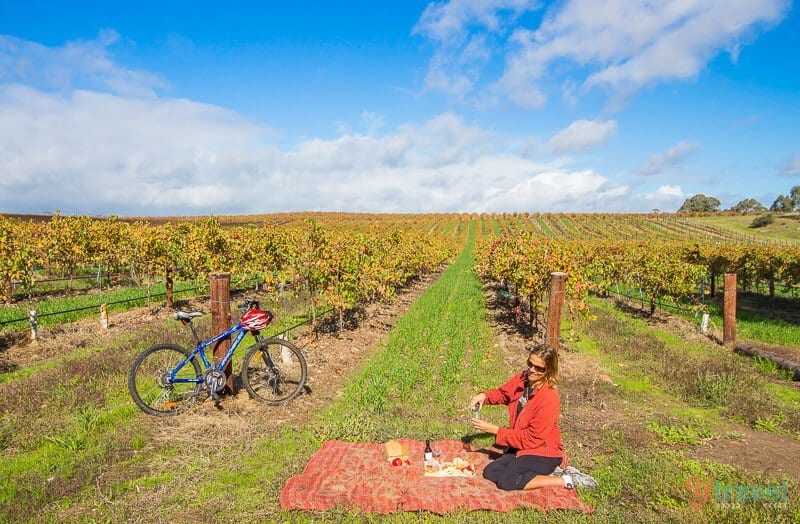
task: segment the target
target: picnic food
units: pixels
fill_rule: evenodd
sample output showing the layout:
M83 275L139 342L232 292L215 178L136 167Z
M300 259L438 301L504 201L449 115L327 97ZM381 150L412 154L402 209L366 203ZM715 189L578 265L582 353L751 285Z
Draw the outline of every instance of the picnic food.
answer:
M435 460L429 461L425 463L424 475L438 477L473 477L475 474L475 468L470 462L460 457L456 457L450 462L439 462Z
M404 461L409 458L408 445L395 440L390 440L383 444L383 458L392 464L394 459L398 458Z

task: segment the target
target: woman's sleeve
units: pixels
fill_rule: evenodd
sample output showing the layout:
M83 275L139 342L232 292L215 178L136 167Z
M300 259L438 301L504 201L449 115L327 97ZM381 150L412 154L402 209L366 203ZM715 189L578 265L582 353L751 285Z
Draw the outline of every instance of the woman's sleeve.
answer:
M511 399L511 395L520 379L515 375L506 383L498 388L489 390L482 392L486 395L486 399L485 403L490 405L499 404L503 404L507 405Z
M496 443L501 446L508 446L520 450L538 448L545 439L545 435L555 427L557 423L560 409L560 399L555 391L549 390L546 398L540 407L538 413L533 417L528 425L522 428L499 428L496 438Z

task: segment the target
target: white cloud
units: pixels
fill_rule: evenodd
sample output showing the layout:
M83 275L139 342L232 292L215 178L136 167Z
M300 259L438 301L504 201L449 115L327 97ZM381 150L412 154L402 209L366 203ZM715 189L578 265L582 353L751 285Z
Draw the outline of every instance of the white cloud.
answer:
M458 101L463 100L465 96L473 90L474 84L477 80L474 70L465 70L458 65L457 61L452 58L449 54L439 50L434 55L429 64L429 67L425 77L424 88L427 91L440 92Z
M470 30L475 27L491 32L499 31L505 24L509 23L521 13L526 10L537 8L541 3L534 0L452 0L442 3L430 2L413 29L413 34L421 34L446 45L455 46L462 44L468 37Z
M228 172L249 173L276 154L263 142L273 131L252 124L237 114L217 107L184 100L140 99L87 91L76 91L67 95L48 93L16 85L0 85L0 188L0 208L38 211L60 209L104 209L108 211L160 209L164 212L172 207L186 211L210 203L215 195L223 202L238 190L234 184L226 191Z
M159 96L160 79L146 72L136 72L117 65L107 56L107 49L119 36L109 33L90 43L72 43L53 49L4 36L0 43L0 209L5 212L53 212L132 215L171 215L217 213L262 213L297 210L401 212L490 211L583 211L634 210L640 201L628 186L616 184L600 173L590 170L574 170L564 158L545 164L537 162L532 137L497 136L451 112L386 130L383 115L367 111L355 116L360 133L342 125L336 139L309 139L292 147L280 148L272 143L278 132L218 106ZM601 142L614 130L614 122L588 122L565 134L564 143L574 148ZM56 69L61 58L66 61L62 82L46 82L48 69ZM519 143L525 154L509 154L508 143ZM42 65L34 75L23 67L26 62ZM480 43L469 51L480 55Z
M664 210L672 210L676 209L682 204L686 197L681 187L677 185L662 185L654 192L644 194L644 201L652 208Z
M629 186L618 186L611 184L607 178L590 170L579 171L547 171L530 177L517 184L503 198L504 202L513 203L512 208L525 210L538 209L541 203L546 203L545 209L554 211L571 210L579 211L596 209L608 205L610 201L617 200L629 194L630 190ZM580 203L579 207L575 207L575 203Z
M660 81L691 78L697 75L709 60L721 51L733 49L743 39L747 39L758 25L776 23L786 14L788 3L784 0L678 0L662 2L619 0L604 2L589 0L570 0L549 12L538 30L518 29L512 37L519 47L509 58L507 68L499 83L510 93L529 86L535 87L554 64L565 60L592 72L584 80L583 87L605 86L622 98L649 84Z
M656 192L647 194L646 197L651 200L655 200L667 198L670 199L681 199L685 197L685 195L681 187L677 185L663 185L658 188Z
M787 176L800 176L800 155L794 155L786 160L781 167L780 171L782 175Z
M569 78L565 80L562 86L562 98L565 104L569 107L576 107L578 100L577 91L577 87L576 83L573 79Z
M14 82L50 90L68 91L77 88L92 88L128 96L143 97L153 97L157 89L167 87L167 83L157 75L148 72L129 69L115 64L109 56L108 48L119 42L120 38L116 32L108 30L100 32L96 40L84 41L72 41L60 47L47 47L38 43L27 41L8 35L0 35L0 81L7 83Z
M429 74L437 78L441 76L442 64L454 64L452 57L475 33L494 43L494 50L505 57L505 69L489 90L503 95L514 104L524 109L537 109L547 102L546 85L571 79L584 91L596 87L608 88L616 105L643 87L659 82L691 79L698 75L710 60L721 52L728 52L735 63L743 46L754 38L757 32L777 23L784 18L791 4L788 0L613 0L603 2L592 0L569 0L551 3L539 27L528 27L519 23L522 14L539 9L540 2L510 1L453 0L440 4L429 4L413 31L432 40L438 46L429 67ZM426 81L426 88L450 95L456 90L459 100L479 86L485 66L476 62L471 69L461 62L448 76L453 83ZM569 87L562 93L568 103L573 103L573 89ZM447 89L455 83L458 89Z
M553 136L548 143L548 149L552 152L557 153L582 150L603 144L616 133L617 125L615 121L602 121L578 120L569 125L567 128L563 129Z
M443 3L429 3L411 33L424 36L436 42L437 47L429 63L423 86L425 91L442 93L458 102L462 102L480 81L482 70L492 57L492 45L487 36L511 30L515 19L525 11L538 8L540 2L529 0L453 0ZM482 96L475 104L483 104L486 97Z
M369 135L373 135L384 126L385 122L385 118L381 115L377 113L368 111L364 111L361 115L361 120L366 129L366 133Z
M647 175L656 175L661 173L666 169L670 167L684 162L689 155L700 148L700 144L696 142L686 141L682 141L669 149L666 153L653 155L636 171L640 174Z
M485 211L581 211L623 209L635 200L628 187L615 184L600 173L556 164L543 164L519 155L498 152L497 137L451 113L444 113L419 124L407 124L381 134L344 134L332 140L311 139L290 150L270 145L273 130L253 124L235 113L212 106L179 99L145 99L85 91L64 95L8 84L0 89L0 210L24 212L55 211L132 215L164 215L218 213L257 213L294 210L322 210L392 212Z
M481 64L487 61L491 57L491 52L488 46L486 38L484 35L474 35L464 47L459 57L458 62L465 65L470 66L476 63Z

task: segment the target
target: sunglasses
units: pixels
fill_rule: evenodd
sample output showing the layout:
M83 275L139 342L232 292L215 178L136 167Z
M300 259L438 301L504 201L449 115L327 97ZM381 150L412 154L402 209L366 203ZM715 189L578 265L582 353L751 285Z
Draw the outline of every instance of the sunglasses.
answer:
M540 374L545 373L547 369L546 366L541 366L535 365L529 361L528 360L527 365L529 370L533 370L538 373Z

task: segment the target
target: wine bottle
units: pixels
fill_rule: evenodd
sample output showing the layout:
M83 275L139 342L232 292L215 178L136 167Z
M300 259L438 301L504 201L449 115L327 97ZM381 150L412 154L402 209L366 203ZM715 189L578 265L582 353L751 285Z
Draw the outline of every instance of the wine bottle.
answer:
M426 443L424 453L424 458L425 462L428 462L432 460L432 450L429 439L426 439Z

